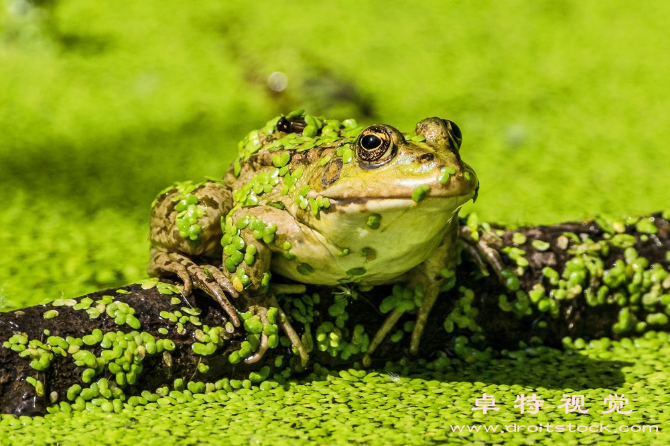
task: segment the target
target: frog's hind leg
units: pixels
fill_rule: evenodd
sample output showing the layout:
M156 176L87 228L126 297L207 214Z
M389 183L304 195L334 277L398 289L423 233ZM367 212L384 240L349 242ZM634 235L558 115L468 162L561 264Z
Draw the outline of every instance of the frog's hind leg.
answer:
M277 307L278 309L278 324L287 336L298 352L301 359L301 363L303 367L306 366L309 358L308 353L300 338L293 328L288 318L279 305L273 295L272 299Z
M366 353L363 359L363 365L367 367L371 365L371 355L382 342L386 336L393 328L397 322L403 314L401 311L393 310L386 319L381 326L377 331L374 337L370 343Z
M421 303L417 310L417 316L411 338L409 351L411 355L418 355L421 337L427 325L428 317L437 300L442 289L447 281L445 271L453 271L457 263L459 244L459 234L458 219L454 218L441 246L434 250L427 260L409 272L409 286L413 289L420 286L423 292Z
M186 297L191 294L193 286L205 292L217 301L228 315L232 323L237 327L240 323L237 311L227 298L226 293L234 297L238 297L238 293L231 282L217 267L205 264L198 265L185 255L172 252L162 252L153 248L149 266L149 274L153 276L161 276L175 274L184 282L184 289L183 293Z
M409 350L411 355L417 355L419 350L420 340L427 323L427 320L431 310L436 302L440 292L440 289L444 282L443 278L434 281L424 288L423 299L419 308L414 328L412 333Z
M444 279L437 279L426 287L424 286L422 302L418 312L410 343L410 354L417 355L421 337L425 328L430 311L434 305L439 295L440 289ZM363 364L368 367L371 363L370 356L374 351L382 342L405 312L394 310L383 323L374 336L363 359Z

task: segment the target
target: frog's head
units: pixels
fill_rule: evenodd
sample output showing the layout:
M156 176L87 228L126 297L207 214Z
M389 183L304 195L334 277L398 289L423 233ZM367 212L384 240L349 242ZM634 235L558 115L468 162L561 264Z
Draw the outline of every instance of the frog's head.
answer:
M346 164L338 157L334 157L322 173L318 189L321 194L340 203L384 200L392 199L398 206L402 200L410 204L429 201L446 211L455 211L469 199L477 199L478 181L473 169L462 161L459 153L462 137L460 129L451 121L438 118L426 118L416 125L415 134L406 136L390 125L376 124L364 129L353 144L355 156L351 162Z
M478 181L474 171L462 161L459 152L462 137L459 129L453 122L437 118L427 118L418 123L414 134L404 135L391 126L377 124L365 128L351 145L354 153L340 156L330 151L330 161L323 167L310 172L311 199L323 196L329 198L330 206L315 216L305 211L311 234L320 234L323 238L322 244L334 246L352 254L333 257L348 276L353 271L365 271L364 275L355 278L371 284L382 283L403 273L424 261L437 247L442 245L451 231L454 240L457 230L456 214L463 204L477 195ZM355 279L340 276L337 280Z

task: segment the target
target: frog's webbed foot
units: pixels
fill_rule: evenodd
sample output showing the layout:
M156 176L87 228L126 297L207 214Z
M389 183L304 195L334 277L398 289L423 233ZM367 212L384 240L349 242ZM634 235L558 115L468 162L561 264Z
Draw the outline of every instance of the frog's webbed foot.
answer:
M297 351L300 357L302 367L306 366L309 358L307 351L298 335L293 328L288 318L279 305L274 296L269 297L270 305L277 309L276 322L278 326L287 336ZM245 359L245 363L255 363L261 359L269 347L269 337L265 330L261 334L260 343L258 348L254 354ZM254 314L259 316L264 326L270 323L267 315L268 309L262 305L255 305L249 308Z
M488 276L487 264L492 268L498 278L503 282L506 282L502 272L504 268L500 253L493 247L500 245L500 241L495 235L487 233L482 234L476 242L471 235L471 229L465 225L461 229L461 237L465 244L464 250L468 255L478 266L484 275ZM486 261L486 265L482 259L482 256Z
M228 315L231 321L237 328L240 324L239 316L236 309L226 297L226 293L234 297L238 297L238 293L229 279L215 266L206 264L198 265L189 258L181 254L169 252L152 253L149 270L150 275L162 276L168 274L176 274L184 283L183 295L187 296L191 294L193 286L205 292L217 301Z

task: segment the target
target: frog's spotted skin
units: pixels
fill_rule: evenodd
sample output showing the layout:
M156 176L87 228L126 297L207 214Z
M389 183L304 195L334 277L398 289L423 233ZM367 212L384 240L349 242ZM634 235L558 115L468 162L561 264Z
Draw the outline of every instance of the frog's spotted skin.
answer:
M193 283L217 299L226 310L234 324L240 324L235 309L226 296L239 297L238 308L251 309L262 318L270 305L278 307L268 287L272 272L303 283L333 285L353 282L370 285L404 282L413 288L422 287L423 297L412 336L411 353L417 353L425 322L447 275L440 273L454 268L458 228L456 216L462 204L476 196L478 182L474 171L460 160L461 132L453 122L430 117L418 123L415 133L404 135L393 127L379 124L361 128L353 120L339 121L310 116L297 111L271 121L262 129L251 132L239 145L239 154L222 181L165 190L152 208L152 255L149 268L150 275L178 275L185 283L185 292L189 292ZM281 310L277 320L305 363L308 353ZM368 355L377 347L403 312L394 309L371 342ZM263 333L258 351L246 358L247 363L258 360L269 346L268 336Z

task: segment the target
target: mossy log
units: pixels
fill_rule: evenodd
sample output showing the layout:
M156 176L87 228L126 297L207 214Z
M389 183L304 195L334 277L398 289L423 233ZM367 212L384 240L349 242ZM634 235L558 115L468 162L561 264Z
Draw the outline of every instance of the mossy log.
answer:
M197 292L188 299L174 293L176 286L168 285L133 285L0 314L0 413L41 414L48 410L84 409L89 404L106 404L107 410L117 410L121 404L141 404L159 398L174 398L168 392L198 394L221 388L234 388L273 379L281 382L298 373L359 363L370 339L386 317L379 309L382 302L388 307L414 291L388 286L362 291L357 288L308 286L305 293L279 295L279 300L304 342L312 346L308 370L297 371L297 359L284 339L278 347L268 350L262 360L252 365L229 357L244 348L254 330L248 326L232 329L222 309L206 295ZM652 330L667 330L670 305L668 262L670 247L670 223L658 213L648 217L616 220L610 219L506 230L478 223L471 217L462 222L466 234L473 234L488 246L491 263L502 262L497 274L480 259L465 255L475 249L462 250L462 261L451 282L435 306L422 339L420 361L434 361L437 368L445 358L473 362L495 356L533 355L548 347L579 347L579 343L600 337L619 338ZM408 311L374 354L372 368L406 357L413 317Z

